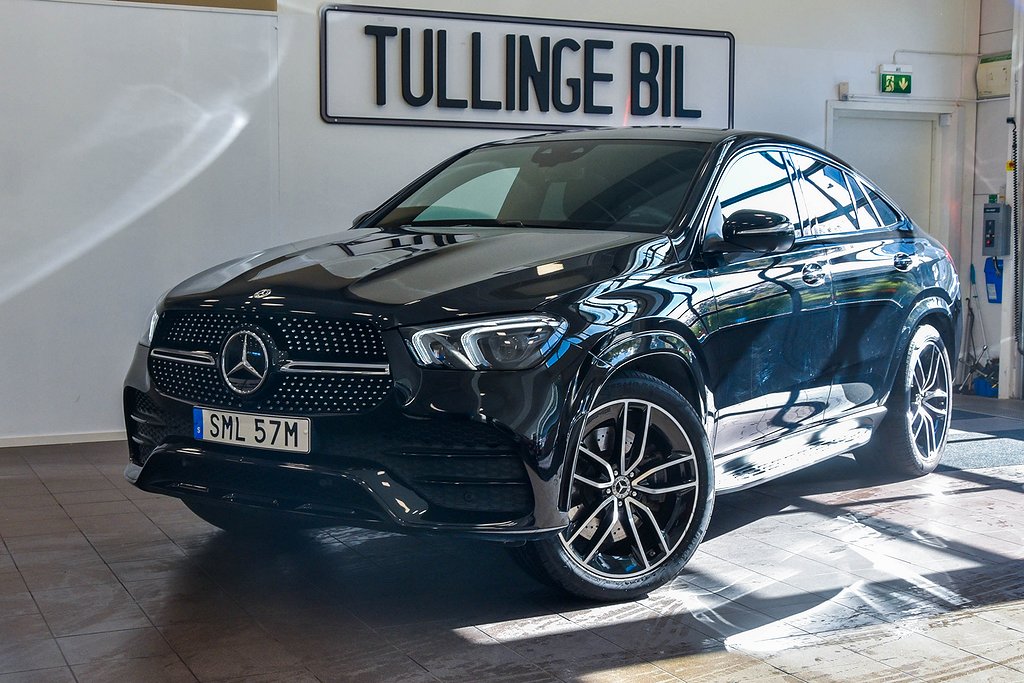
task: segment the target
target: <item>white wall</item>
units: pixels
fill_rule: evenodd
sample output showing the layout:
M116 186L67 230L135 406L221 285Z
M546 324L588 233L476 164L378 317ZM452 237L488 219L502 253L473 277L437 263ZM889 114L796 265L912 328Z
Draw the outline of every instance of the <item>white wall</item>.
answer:
M2 0L0 14L0 290L0 441L123 430L119 388L149 308L161 292L196 270L248 250L287 239L278 226L276 16L113 4Z
M984 264L986 259L982 254L982 210L990 194L1002 196L1007 195L1005 166L1008 159L1008 126L1005 120L1013 111L1008 97L979 103L977 107L977 131L975 151L974 194L974 207L971 231L971 261L976 269L978 300L971 300L976 315L974 339L979 351L987 343L989 347L988 357L1000 358L1001 318L1001 305L988 303L985 288ZM1013 0L981 0L980 53L985 54L1009 52L1012 46ZM1004 277L1003 301L1012 307L1012 289L1009 285L1009 279Z
M0 444L120 429L119 386L151 300L179 278L233 254L338 229L441 158L471 143L518 134L513 132L325 124L319 118L319 0L280 0L278 15L188 10L92 1L5 0L0 6L0 172L0 353ZM827 101L835 99L837 82L848 81L854 92L876 92L876 65L891 62L896 49L954 52L977 51L979 0L866 0L856 3L826 3L819 0L727 0L711 3L694 0L568 3L533 0L481 3L468 0L401 0L388 5L460 11L723 30L736 34L736 126L791 134L824 145ZM915 75L914 97L959 98L964 96L964 73L939 59ZM952 173L963 170L959 160L951 159Z

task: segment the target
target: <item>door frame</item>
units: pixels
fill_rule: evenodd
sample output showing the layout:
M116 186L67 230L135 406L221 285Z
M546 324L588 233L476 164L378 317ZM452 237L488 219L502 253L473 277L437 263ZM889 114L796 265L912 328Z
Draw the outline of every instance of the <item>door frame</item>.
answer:
M932 147L929 219L929 233L941 241L953 254L955 263L960 264L962 232L956 226L971 225L970 218L973 214L973 195L967 199L964 195L964 109L963 104L953 101L827 101L825 146L830 152L833 148L836 128L840 118L921 120L932 122ZM973 159L973 141L969 151ZM955 210L950 207L958 207L960 216ZM951 160L951 164L943 164Z

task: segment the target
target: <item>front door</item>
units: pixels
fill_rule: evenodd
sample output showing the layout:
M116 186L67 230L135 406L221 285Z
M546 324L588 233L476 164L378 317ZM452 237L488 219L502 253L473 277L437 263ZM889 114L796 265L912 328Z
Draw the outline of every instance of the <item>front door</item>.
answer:
M715 298L715 311L708 319L707 356L711 389L717 412L714 449L717 456L757 443L771 440L821 420L827 403L831 379L825 367L835 351L836 324L828 262L828 248L798 239L796 248L784 254L730 254L708 257L715 259L708 271ZM718 210L724 218L741 209L769 211L789 216L801 235L799 215L787 163L781 151L761 150L742 156L729 167L718 187Z

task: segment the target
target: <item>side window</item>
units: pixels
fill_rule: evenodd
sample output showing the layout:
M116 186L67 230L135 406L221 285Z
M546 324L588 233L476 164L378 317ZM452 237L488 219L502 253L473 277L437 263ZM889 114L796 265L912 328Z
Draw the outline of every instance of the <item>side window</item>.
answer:
M883 226L888 226L896 224L900 221L899 215L893 207L876 192L870 188L867 188L868 194L872 203L880 218Z
M863 230L881 227L868 199L865 195L863 190L858 180L853 176L847 175L848 182L852 190L856 208L856 215L859 228Z
M718 187L718 195L723 218L727 218L735 212L741 210L757 210L768 211L784 215L797 225L799 220L796 202L786 165L781 153L774 151L763 151L749 154L740 158L729 168Z
M791 153L792 158L797 171L798 182L801 188L810 219L815 224L812 230L814 234L821 235L848 233L856 230L855 211L853 200L843 172L837 168L820 160L798 153Z

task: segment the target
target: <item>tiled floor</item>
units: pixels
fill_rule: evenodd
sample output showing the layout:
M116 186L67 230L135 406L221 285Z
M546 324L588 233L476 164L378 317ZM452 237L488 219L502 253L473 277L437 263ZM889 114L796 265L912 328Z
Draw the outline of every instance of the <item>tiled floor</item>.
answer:
M851 459L838 459L768 486L719 498L711 531L695 559L673 584L636 603L597 606L568 599L526 578L495 544L404 537L354 530L337 530L285 544L236 541L195 518L177 501L136 491L121 479L125 449L118 443L0 450L0 681L319 681L802 681L1024 681L1024 411L1016 404L960 400L946 468L920 480L896 482L866 478Z

